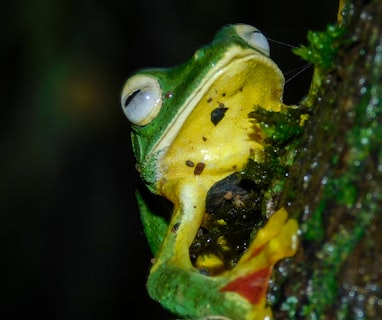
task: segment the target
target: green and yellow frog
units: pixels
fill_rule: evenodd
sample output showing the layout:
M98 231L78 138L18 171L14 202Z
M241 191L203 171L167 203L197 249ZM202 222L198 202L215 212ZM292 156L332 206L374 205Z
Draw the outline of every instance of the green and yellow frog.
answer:
M224 234L214 237L204 237L206 242L214 240L220 250L205 250L198 254L189 253L197 237L209 231L204 227L211 218L207 197L220 182L222 201L234 201L236 213L251 214L242 208L250 192L245 194L232 190L221 182L241 173L250 160L260 164L267 161L265 148L267 137L264 127L248 116L255 110L261 108L267 112L278 113L293 108L282 103L284 77L277 65L270 59L268 39L256 28L245 24L223 26L210 44L196 51L188 62L168 69L146 69L138 72L127 80L122 92L121 102L124 113L131 123L133 151L136 157L138 172L150 191L167 199L172 203L173 208L170 219L151 203L147 203L141 192L137 194L144 229L154 256L147 283L149 295L175 314L187 318L250 320L272 318L272 312L266 301L267 290L273 267L281 259L293 256L298 248L298 225L283 208L266 215L265 221L257 226L239 257L229 262L225 261L225 252L230 258L235 250ZM231 222L229 218L219 216L212 221L216 228L222 228Z

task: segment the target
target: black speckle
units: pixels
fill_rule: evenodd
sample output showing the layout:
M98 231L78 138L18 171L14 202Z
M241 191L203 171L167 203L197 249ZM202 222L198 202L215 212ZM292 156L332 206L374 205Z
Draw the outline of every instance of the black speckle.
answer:
M180 223L176 223L173 227L172 231L173 233L177 232L178 228L179 230Z
M212 98L208 98L207 101L207 103L210 103L212 100Z
M205 167L205 163L200 162L196 164L194 171L194 175L199 175L201 174Z
M186 163L186 166L190 167L194 167L194 162L190 160L186 160L185 165Z
M202 139L203 141L207 141L207 137L204 137L203 135Z
M219 106L219 107L214 109L211 113L211 121L215 126L224 118L225 112L229 109L225 107L224 106L224 104L220 104L224 107Z

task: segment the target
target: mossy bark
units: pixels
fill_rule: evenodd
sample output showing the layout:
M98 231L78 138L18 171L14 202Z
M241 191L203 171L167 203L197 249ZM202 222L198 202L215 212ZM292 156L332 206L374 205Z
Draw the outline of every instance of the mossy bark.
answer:
M278 205L287 208L289 214L299 220L301 229L301 243L297 255L291 259L281 262L275 271L276 277L268 293L274 302L273 309L275 319L377 319L382 313L382 231L382 189L382 2L354 0L346 4L342 25L344 32L335 40L338 48L329 65L316 63L315 83L306 101L312 111L304 132L299 149Z

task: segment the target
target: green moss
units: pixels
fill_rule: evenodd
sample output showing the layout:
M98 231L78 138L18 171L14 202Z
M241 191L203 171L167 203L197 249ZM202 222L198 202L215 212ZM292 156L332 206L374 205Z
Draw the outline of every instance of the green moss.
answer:
M289 320L293 320L296 319L296 308L299 302L297 297L293 296L290 296L282 303L281 310L286 312Z
M307 222L301 225L301 231L302 229L304 239L308 241L312 241L319 242L323 240L325 234L322 216L323 214L323 210L325 209L326 203L325 201L322 201L318 207L312 214L311 216Z
M242 178L248 179L252 181L261 188L267 188L276 171L282 170L279 164L275 166L266 161L262 163L257 162L250 158L242 174Z
M321 262L320 268L315 269L312 279L311 288L311 293L308 297L308 302L303 309L303 314L313 319L323 319L322 317L326 308L337 302L337 278L343 264L363 236L365 231L371 223L374 213L367 211L363 211L356 217L355 227L349 231L344 228L340 228L340 230L331 240L327 242L317 254ZM345 312L346 306L339 313Z
M294 49L294 53L300 56L305 60L313 64L320 69L327 70L333 66L334 58L336 57L339 50L343 42L342 37L344 33L345 29L337 25L328 25L324 32L319 32L309 31L307 37L309 42L309 46L304 46Z
M358 193L355 182L355 177L349 174L345 174L344 176L334 179L331 179L328 184L328 194L331 194L331 196L335 197L336 202L341 205L344 205L349 208L353 207L356 204Z
M345 28L336 24L334 25L328 25L325 31L317 32L313 31L309 31L307 36L309 44L306 46L299 47L293 50L295 54L301 57L308 62L313 64L315 68L308 96L301 103L306 106L311 107L315 105L316 97L320 91L326 74L335 67L335 60L340 49L343 45L351 41L344 38L345 32Z
M374 100L371 91L361 100L356 109L355 123L352 130L348 131L346 137L347 143L350 147L346 165L347 169L341 177L333 178L328 181L323 202L305 225L305 238L314 241L321 239L320 228L322 213L325 208L325 201L335 200L336 203L354 209L358 204L360 194L356 187L356 182L363 173L370 159L371 153L380 154L380 145L378 140L382 133L382 127L378 125L378 116L382 111L377 109L372 112L374 116L370 117L370 102ZM315 269L312 281L312 293L309 298L309 302L304 308L304 314L311 317L315 315L317 319L321 318L326 308L337 302L337 277L344 263L355 247L363 237L364 233L372 222L378 208L374 205L377 194L364 196L361 204L363 209L358 211L351 228L339 227L339 231L327 242L317 254L321 261L320 268ZM345 319L348 311L346 303L338 310L338 319Z
M269 111L261 107L259 107L249 114L250 119L252 119L257 123L259 123L263 131L267 135L266 143L272 146L284 146L288 143L293 139L300 136L302 133L304 128L301 124L303 115L306 114L306 109L301 108L293 109L286 109L280 112Z

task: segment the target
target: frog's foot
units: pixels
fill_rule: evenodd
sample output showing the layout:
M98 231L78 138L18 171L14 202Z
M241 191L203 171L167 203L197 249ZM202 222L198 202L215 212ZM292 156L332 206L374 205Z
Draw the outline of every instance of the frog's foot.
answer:
M266 295L269 279L275 263L281 259L294 255L298 245L297 234L298 228L296 220L288 219L286 209L281 209L274 213L265 225L258 232L246 251L235 266L231 269L224 270L218 274L212 275L192 264L189 252L190 245L197 232L201 222L203 213L199 212L199 208L191 202L191 206L181 206L174 212L171 231L166 237L163 247L151 271L148 282L148 289L151 296L162 303L169 310L181 315L205 319L215 318L214 314L221 315L216 319L227 319L243 320L270 319L272 315L271 310L266 305ZM189 216L185 215L183 210L191 210L192 212Z

